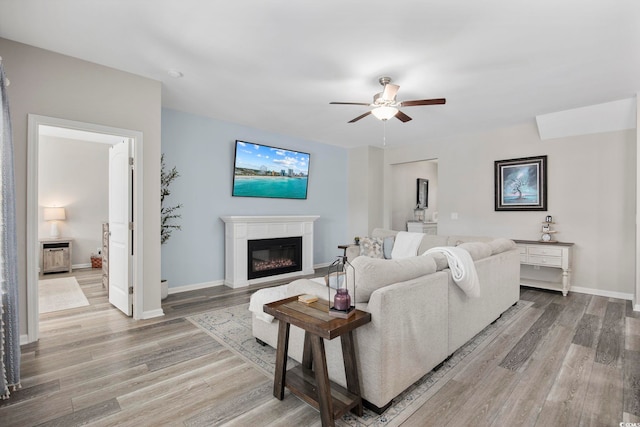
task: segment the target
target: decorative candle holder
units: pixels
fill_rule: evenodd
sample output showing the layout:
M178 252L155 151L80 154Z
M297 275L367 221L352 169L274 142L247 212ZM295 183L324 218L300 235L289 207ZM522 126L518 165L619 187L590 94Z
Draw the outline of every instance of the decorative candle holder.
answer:
M329 315L341 318L348 318L355 313L355 269L348 261L346 256L338 256L334 262L328 268L327 280L329 311ZM332 298L332 290L336 291Z

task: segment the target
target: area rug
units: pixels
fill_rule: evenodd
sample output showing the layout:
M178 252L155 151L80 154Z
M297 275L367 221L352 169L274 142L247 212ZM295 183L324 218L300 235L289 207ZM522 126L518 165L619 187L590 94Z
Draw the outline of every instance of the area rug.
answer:
M39 280L38 284L39 312L42 314L90 305L88 301L81 289L75 277L65 277L61 278Z
M457 351L437 370L427 374L394 399L390 408L380 415L365 408L362 418L349 413L336 421L336 425L357 427L380 426L391 427L400 425L447 382L458 371L453 369L473 352L478 352L491 343L496 336L525 312L533 303L521 300L509 309L494 323L488 326L471 340ZM248 309L248 304L239 305L211 311L188 317L191 322L225 346L272 378L275 370L276 350L269 346L263 346L257 343L251 332L251 314ZM289 358L288 367L298 363Z

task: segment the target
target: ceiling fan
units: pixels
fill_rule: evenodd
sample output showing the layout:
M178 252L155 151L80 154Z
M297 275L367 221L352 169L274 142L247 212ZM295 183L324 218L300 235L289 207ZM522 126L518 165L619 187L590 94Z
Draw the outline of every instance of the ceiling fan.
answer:
M345 105L361 105L373 107L371 110L349 121L348 123L353 123L371 114L380 120L385 121L395 116L402 122L407 122L413 119L400 110L401 107L406 107L428 105L445 104L446 98L429 99L406 101L399 102L395 99L400 86L391 83L391 77L380 77L379 82L383 87L383 91L374 95L372 103L342 102L330 102L330 104Z

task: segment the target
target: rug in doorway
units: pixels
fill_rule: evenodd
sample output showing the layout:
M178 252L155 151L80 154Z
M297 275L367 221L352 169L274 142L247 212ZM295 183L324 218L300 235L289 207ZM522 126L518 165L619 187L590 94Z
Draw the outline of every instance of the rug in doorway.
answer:
M515 305L511 307L494 323L488 326L457 351L436 371L431 371L394 399L390 408L380 415L365 408L363 417L358 417L350 412L337 421L337 425L358 427L379 426L391 427L400 425L404 421L441 388L454 374L453 368L475 351L479 352L526 311L533 303L521 300ZM273 379L275 368L276 351L272 347L259 345L252 335L251 314L248 309L248 303L189 316L188 320ZM298 363L290 358L288 362L289 367Z
M39 280L38 284L39 312L42 314L90 305L74 276L60 278Z

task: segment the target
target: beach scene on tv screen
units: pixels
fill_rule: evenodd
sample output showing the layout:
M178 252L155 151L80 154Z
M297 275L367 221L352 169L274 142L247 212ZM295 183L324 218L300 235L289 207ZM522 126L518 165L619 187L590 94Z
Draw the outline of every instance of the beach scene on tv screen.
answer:
M307 192L309 161L309 154L258 144L240 141L236 141L236 147L233 192L233 196L280 198L307 199Z

